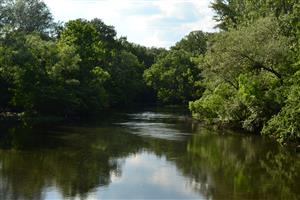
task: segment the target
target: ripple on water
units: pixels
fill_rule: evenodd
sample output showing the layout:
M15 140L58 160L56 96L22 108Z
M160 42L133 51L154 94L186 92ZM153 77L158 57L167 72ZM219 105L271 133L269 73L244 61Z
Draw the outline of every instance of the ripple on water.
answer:
M129 118L130 116L130 121L121 123L116 123L116 125L120 125L125 127L129 129L131 133L136 134L147 137L151 137L163 139L174 140L181 140L185 138L185 136L190 135L189 133L183 132L177 129L176 128L174 123L170 123L162 122L162 120L167 119L180 119L184 117L180 116L172 115L168 114L164 114L149 112L145 112L141 113L133 114L128 114Z

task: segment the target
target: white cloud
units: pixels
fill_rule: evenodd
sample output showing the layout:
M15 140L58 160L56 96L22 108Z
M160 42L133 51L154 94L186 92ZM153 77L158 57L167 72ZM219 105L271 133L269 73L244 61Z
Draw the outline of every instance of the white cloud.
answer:
M210 0L44 0L49 7L56 20L63 21L67 21L72 19L83 18L89 19L96 18L102 19L106 24L115 26L119 36L127 36L128 40L140 44L147 46L168 47L174 44L185 35L194 30L213 31L214 23L212 19L213 13L211 9L209 8Z

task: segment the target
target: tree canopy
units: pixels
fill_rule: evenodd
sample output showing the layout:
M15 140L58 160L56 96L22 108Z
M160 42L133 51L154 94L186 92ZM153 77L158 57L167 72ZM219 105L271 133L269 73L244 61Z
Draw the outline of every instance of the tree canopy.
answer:
M190 108L195 118L210 122L230 123L249 130L272 136L282 143L292 142L299 143L299 128L298 95L299 84L295 81L299 71L299 32L299 7L299 1L229 1L217 0L212 3L212 7L216 12L215 19L219 22L218 27L224 31L215 34L209 40L210 45L205 56L205 62L202 73L204 78L203 83L206 89L202 97L196 101L190 103Z
M1 18L0 23L2 30L3 28L7 31L16 31L16 30L28 33L36 32L43 33L49 33L54 26L53 18L48 8L44 2L40 0L0 0L0 12Z

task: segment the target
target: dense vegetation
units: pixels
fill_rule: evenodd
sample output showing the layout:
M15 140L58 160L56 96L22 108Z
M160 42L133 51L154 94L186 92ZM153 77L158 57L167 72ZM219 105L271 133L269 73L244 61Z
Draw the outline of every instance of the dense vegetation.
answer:
M206 89L202 97L198 100L190 103L190 108L196 118L208 121L235 124L251 131L260 131L264 134L275 138L281 143L292 142L299 143L300 135L300 86L299 81L300 65L299 52L300 28L300 1L279 1L275 0L265 1L229 1L217 0L211 5L217 14L216 19L219 23L220 33L216 33L210 40L210 45L205 57L205 62L202 68L202 72Z
M46 115L60 115L64 116L97 113L106 108L132 104L133 102L150 101L154 99L153 91L147 87L143 79L143 72L153 64L156 56L164 49L146 48L130 43L124 38L117 38L114 28L105 24L99 19L89 21L82 19L70 21L63 25L54 23L51 14L45 4L38 0L21 0L17 1L9 0L2 0L0 10L1 15L0 28L0 83L1 87L0 106L0 113L9 111L18 112L34 113Z
M211 5L216 14L215 19L218 23L219 33L205 33L201 31L192 32L168 50L155 48L148 48L128 42L125 38L117 38L115 29L98 19L88 21L83 19L73 20L63 24L55 23L46 5L41 0L0 0L0 112L24 112L33 114L60 115L65 116L98 113L104 109L140 103L159 102L165 104L188 104L195 118L211 123L234 124L247 130L259 132L273 137L282 143L300 143L300 4L298 0L275 0L259 1L215 0Z

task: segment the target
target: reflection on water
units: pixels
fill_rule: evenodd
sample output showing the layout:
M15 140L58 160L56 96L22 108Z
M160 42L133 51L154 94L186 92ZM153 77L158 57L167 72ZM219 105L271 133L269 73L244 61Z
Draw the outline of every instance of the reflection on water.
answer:
M224 199L230 197L230 199L299 199L300 195L299 189L300 173L300 154L292 153L267 140L257 137L242 137L235 135L230 135L220 136L204 130L200 134L196 134L188 143L187 147L188 153L196 162L192 162L192 166L187 169L186 174L192 168L195 173L193 177L197 177L196 181L204 183L206 182L210 189L206 191L213 199Z
M0 134L0 199L100 199L115 198L130 199L135 198L199 199L300 199L300 192L298 188L300 182L300 154L281 147L269 140L254 136L247 136L233 133L221 134L202 128L195 129L195 125L185 121L185 117L173 111L152 111L118 114L100 122L86 123L74 125L70 124L52 127L31 127L19 125L1 129Z

